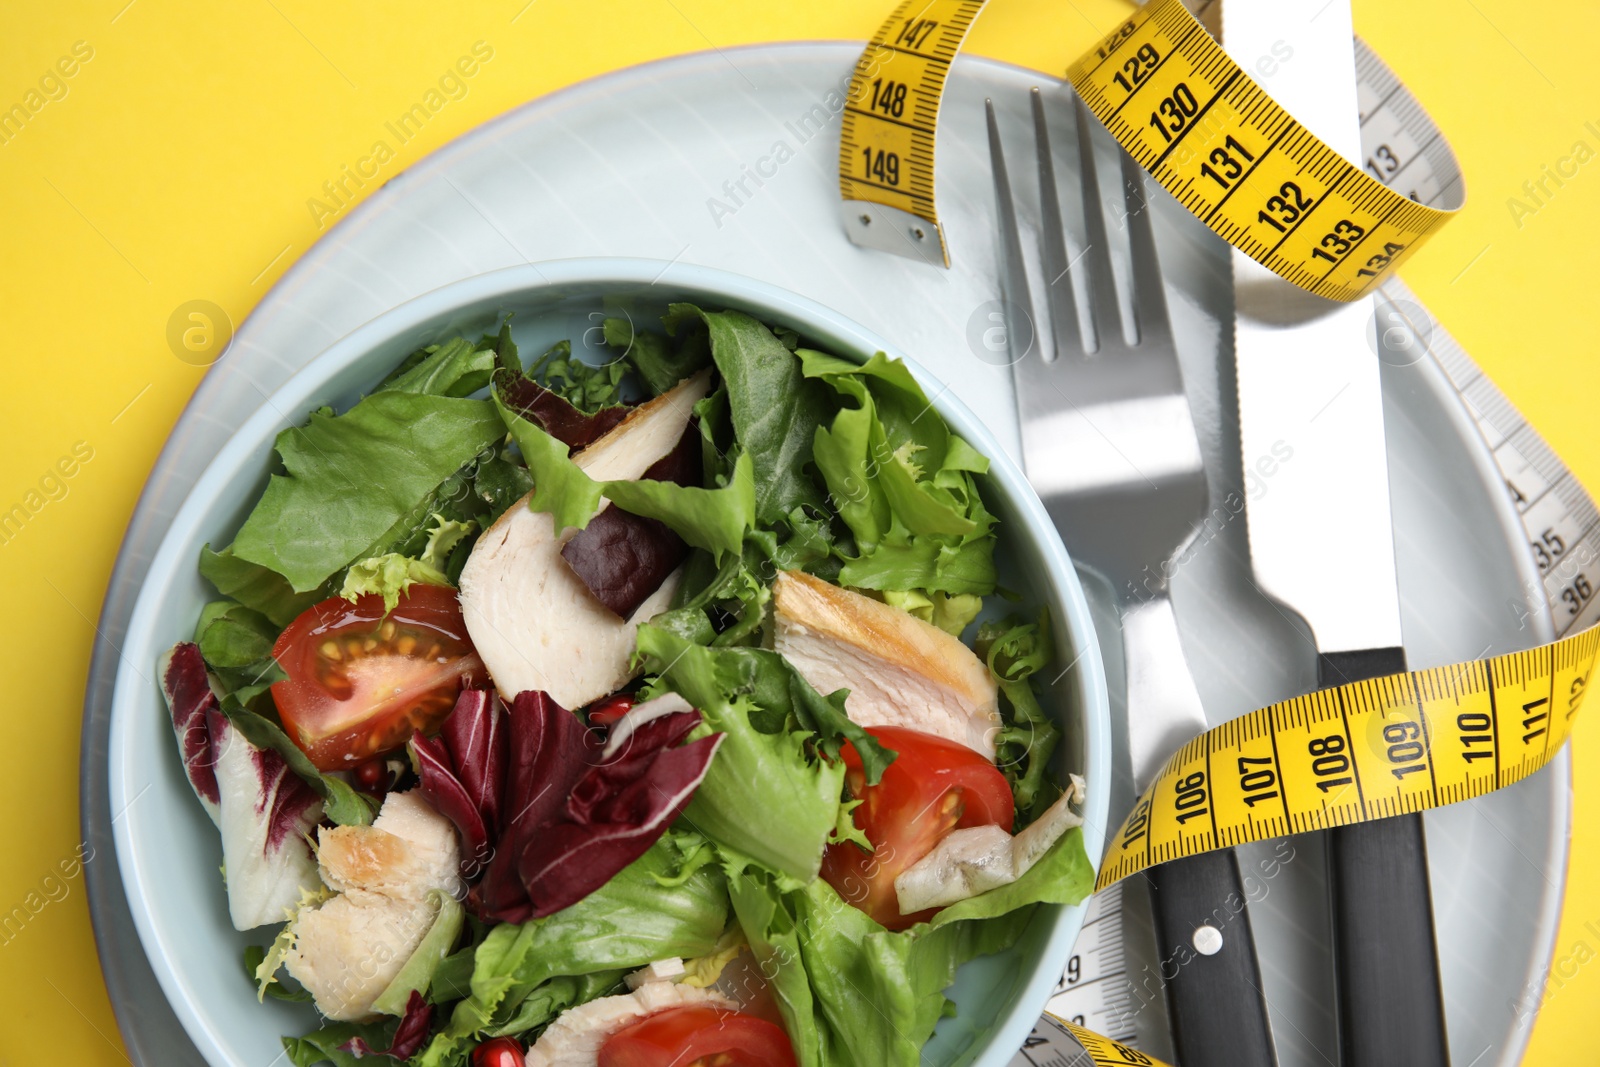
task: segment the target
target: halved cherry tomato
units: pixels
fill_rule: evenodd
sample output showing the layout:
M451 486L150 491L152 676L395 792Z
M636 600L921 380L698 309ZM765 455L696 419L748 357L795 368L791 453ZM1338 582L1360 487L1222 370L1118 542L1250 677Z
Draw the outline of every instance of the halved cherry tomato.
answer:
M416 731L431 732L448 716L464 683L487 676L467 633L455 590L417 582L403 595L394 611L385 614L382 596L368 593L353 603L337 597L318 603L302 614L279 636L272 653L289 677L272 685L272 694L287 733L321 771L346 770L403 744Z
M471 1056L471 1067L525 1067L525 1058L523 1048L515 1039L508 1037L499 1037L480 1043L474 1050Z
M740 1012L704 1005L690 1005L663 1010L634 1021L608 1037L598 1053L598 1067L795 1067L796 1063L791 1044L782 1028L771 1022Z
M866 727L866 732L898 754L877 785L867 786L861 761L854 747L847 742L840 751L847 767L846 784L851 796L863 800L853 813L854 823L876 848L869 854L850 841L830 845L824 855L820 874L846 900L890 930L902 930L932 916L937 908L902 916L893 884L896 877L932 850L953 829L990 824L1011 830L1014 819L1014 798L1004 775L982 755L956 742L902 727Z
M635 706L636 700L632 693L618 693L601 699L590 706L587 715L589 725L599 727L611 727Z

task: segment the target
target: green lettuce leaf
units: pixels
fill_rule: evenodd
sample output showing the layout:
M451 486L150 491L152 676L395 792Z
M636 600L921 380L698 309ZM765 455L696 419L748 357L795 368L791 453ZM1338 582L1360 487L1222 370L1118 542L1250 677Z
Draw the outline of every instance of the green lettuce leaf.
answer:
M755 487L750 458L742 453L737 456L728 484L714 488L702 488L655 480L615 481L605 483L601 492L612 502L630 513L661 521L691 545L711 552L718 561L740 553L745 537L755 525Z
M447 479L503 435L505 427L489 402L392 391L370 395L341 416L314 412L307 425L282 431L275 446L286 473L273 475L265 493L240 530L232 547L233 555L283 574L296 593L315 589L374 544Z
M1048 612L1041 610L1037 623L1028 623L1017 617L981 624L975 644L976 652L986 663L1002 694L1002 727L997 737L997 764L1012 786L1020 827L1032 821L1061 794L1061 787L1051 773L1052 758L1061 739L1060 729L1042 708L1033 686L1033 677L1050 659L1052 646Z
M456 1005L447 1024L414 1061L419 1067L440 1067L451 1062L480 1032L510 1023L528 997L553 979L640 967L657 959L705 955L715 946L726 926L729 908L725 877L719 867L702 865L678 885L662 885L657 876L670 878L678 872L678 851L664 839L581 902L545 918L492 927L474 952L470 995Z
M602 408L620 404L622 400L620 387L628 366L622 359L615 359L601 366L594 366L572 356L570 341L563 340L554 345L541 356L527 372L547 389L566 400L585 414L593 414Z
M703 332L682 331L676 343L658 333L636 330L630 319L606 318L601 325L606 343L619 351L621 355L633 368L646 389L655 397L663 394L710 363L710 352Z
M926 603L926 618L956 632L977 614L969 600L952 606L935 595L981 597L995 590L993 518L980 499L975 476L987 471L987 459L947 428L904 363L879 353L862 365L801 347L796 354L808 379L829 384L842 408L815 432L814 457L837 513L853 536L858 554L844 563L837 580L855 588L915 594L915 602Z
M952 921L940 926L924 924L893 934L841 899L835 890L821 879L800 887L745 864L729 861L729 887L734 909L760 967L771 986L802 1067L917 1067L923 1046L949 1005L942 994L963 962L1013 945L1033 916L1031 903L1000 911L983 921Z
M217 552L205 545L200 552L198 570L220 593L263 615L280 628L286 626L305 610L332 593L323 587L298 594L285 578L270 568L239 558L230 547Z
M280 628L262 614L234 601L215 601L203 607L194 637L206 662L214 668L249 668L270 657Z
M287 676L271 655L280 628L262 614L234 601L215 601L203 608L195 633L195 640L214 677L226 692L235 696L243 705L248 706L274 683Z
M684 815L690 825L713 840L802 882L816 877L825 844L836 825L844 774L844 762L808 758L806 743L817 735L799 721L787 674L773 669L772 662L784 663L777 655L748 648L707 648L648 623L638 629L638 650L647 671L659 679L652 692L667 689L679 693L703 714L702 730L726 734L708 773Z
M505 429L509 431L520 450L533 482L533 490L528 502L531 511L550 513L556 535L568 527L585 528L598 509L601 496L601 484L588 477L570 458L570 448L535 423L522 417L504 404L496 393L493 402Z
M465 397L487 385L495 364L495 351L491 348L481 348L459 337L440 345L430 346L417 352L380 385L378 392L387 391L428 394L453 397Z
M313 1067L330 1063L337 1067L371 1067L374 1060L341 1050L341 1046L358 1036L372 1049L385 1049L390 1047L400 1019L385 1019L368 1023L331 1022L316 1031L301 1037L284 1037L282 1041L289 1061L297 1067Z
M603 996L626 991L622 984L628 968L605 970L578 976L560 976L543 983L524 998L513 1016L503 1024L489 1027L484 1033L486 1037L520 1035L551 1022L564 1011Z
M765 325L739 311L708 312L687 303L669 306L668 331L678 330L685 321L702 320L708 329L712 356L727 388L732 421L740 445L750 457L754 468L757 521L764 527L782 526L793 509L802 505L822 514L829 508L826 495L810 475L814 434L828 417L831 406L827 390L804 376L798 359Z
M391 552L358 560L347 569L339 596L354 603L361 595L374 594L383 596L386 612L393 612L400 597L415 583L452 587L454 583L446 573L453 549L475 530L475 522L450 520L437 513L432 516L436 523L418 559Z

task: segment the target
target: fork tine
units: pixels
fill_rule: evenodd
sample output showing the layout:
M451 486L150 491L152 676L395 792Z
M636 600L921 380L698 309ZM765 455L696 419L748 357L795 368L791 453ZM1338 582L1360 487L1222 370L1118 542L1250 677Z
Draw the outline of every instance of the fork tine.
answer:
M1163 286L1156 251L1148 192L1142 168L1124 151L1121 156L1124 198L1128 219L1132 266L1132 300L1137 337L1133 342L1137 344L1167 336L1170 331Z
M1069 267L1069 254L1054 171L1052 154L1041 91L1035 86L1031 92L1041 204L1041 231L1040 251L1044 277L1047 307L1051 323L1057 359L1069 352L1082 353L1083 348Z
M992 99L986 99L986 117L1002 249L1001 290L1004 325L1011 358L1014 363L1023 359L1031 348L1034 335L1033 313L1019 229ZM1024 338L1028 339L1028 347L1019 352L1015 346Z
M1108 238L1098 186L1091 133L1095 121L1080 97L1074 95L1080 176L1087 242L1084 255L1088 262L1084 279L1090 291L1091 329L1096 353L1108 347L1107 340L1117 338L1121 330L1121 317L1116 295Z

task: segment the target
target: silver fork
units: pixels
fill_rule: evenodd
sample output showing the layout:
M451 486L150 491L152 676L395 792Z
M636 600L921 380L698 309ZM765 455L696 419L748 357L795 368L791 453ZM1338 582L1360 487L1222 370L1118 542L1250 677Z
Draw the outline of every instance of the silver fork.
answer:
M1126 667L1129 746L1135 790L1142 792L1172 753L1207 727L1202 705L1183 653L1169 592L1173 564L1196 535L1209 507L1206 478L1167 311L1142 170L1119 149L1130 253L1135 336L1124 337L1092 146L1092 116L1076 97L1076 125L1086 245L1074 263L1069 258L1041 93L1034 88L1032 101L1041 211L1040 257L1053 352L1011 351L1026 470L1076 562L1097 572L1118 591ZM1160 960L1182 962L1166 988L1177 1058L1186 1067L1261 1066L1276 1063L1236 859L1230 849L1157 866L1148 872ZM988 103L988 129L1000 228L1003 310L1009 339L1036 337L1023 244L992 102ZM1176 797L1157 797L1167 817L1202 814L1192 791L1178 811ZM1072 286L1087 288L1088 329L1081 331ZM1210 782L1203 782L1205 808L1210 806Z

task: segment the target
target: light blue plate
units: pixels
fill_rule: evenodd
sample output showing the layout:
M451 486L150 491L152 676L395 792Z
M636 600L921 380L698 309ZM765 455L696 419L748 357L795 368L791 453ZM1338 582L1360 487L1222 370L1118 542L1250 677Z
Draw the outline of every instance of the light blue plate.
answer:
M218 838L186 782L153 669L158 657L172 643L189 638L202 605L215 596L194 569L201 545L227 543L267 483L273 439L320 404L348 407L411 350L456 335L486 332L511 310L517 342L528 352L569 337L577 349L598 349L600 317L623 313L650 327L671 300L743 309L767 322L792 327L818 347L863 360L880 350L905 357L873 333L819 304L772 285L720 270L644 259L573 259L512 267L456 282L401 304L334 343L272 394L223 446L179 509L149 565L120 654L112 706L109 753L111 810L122 881L143 948L168 1000L197 1048L214 1066L261 1067L280 1053L279 1035L303 1033L318 1024L309 1006L258 1002L240 964L243 946L267 941L267 929L239 935L228 922ZM1088 605L1066 553L1039 502L999 441L949 390L908 360L946 422L993 461L988 482L1001 525L1002 582L1051 610L1061 671L1046 695L1046 705L1066 726L1061 768L1085 775L1089 784L1084 840L1090 856L1100 856L1108 803L1110 730L1105 679ZM1041 907L1017 947L963 967L951 992L961 1011L941 1023L923 1062L998 1067L1008 1063L1042 1010L1082 923L1084 907Z

